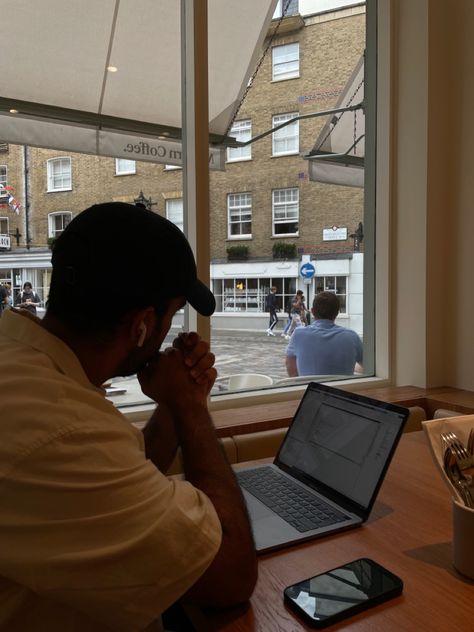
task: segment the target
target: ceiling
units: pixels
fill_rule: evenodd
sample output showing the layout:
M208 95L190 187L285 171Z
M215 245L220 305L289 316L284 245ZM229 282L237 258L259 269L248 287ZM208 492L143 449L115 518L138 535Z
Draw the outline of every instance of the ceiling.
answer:
M37 0L2 0L1 10L4 33L0 46L0 139L9 142L73 151L175 164L180 163L181 113L181 79L180 0ZM263 44L277 0L208 0L209 118L211 143L222 144L257 60L261 56ZM141 142L143 155L137 158L129 149ZM107 69L111 66L117 67L116 73ZM173 146L177 153L173 162Z

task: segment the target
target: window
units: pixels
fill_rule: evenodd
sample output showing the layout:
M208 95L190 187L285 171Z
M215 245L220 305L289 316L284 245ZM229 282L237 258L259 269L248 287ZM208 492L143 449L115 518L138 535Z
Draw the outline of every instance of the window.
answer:
M272 133L272 152L273 156L299 153L299 121L297 120ZM272 121L272 127L276 127L281 124L299 115L297 112L292 113L282 114L273 116Z
M277 287L276 297L284 319L288 302L295 295L297 284L297 278L250 278L240 277L242 278L222 279L214 279L212 283L212 290L216 299L216 312L265 312L265 298L272 286Z
M251 120L243 120L234 122L229 133L229 136L233 137L240 142L245 142L251 139ZM234 161L251 160L251 146L250 144L244 147L230 148L227 149L227 161L230 162Z
M283 6L285 9L285 17L294 15L298 14L298 0L278 0L277 3L274 14L272 19L276 19L281 18L282 14Z
M59 236L70 222L72 218L72 212L56 212L48 215L48 236L51 238L55 238Z
M252 231L252 193L233 193L227 195L228 219L228 238L247 237L251 237Z
M128 175L136 173L136 163L134 160L122 159L115 159L115 171L116 175Z
M174 198L172 199L166 199L166 217L183 231L183 198Z
M338 297L340 305L340 314L347 314L347 303L346 299L347 295L347 277L343 276L317 276L315 282L315 290L316 294L325 291L334 292Z
M275 81L299 77L299 42L279 46L275 46L272 50L272 79Z
M0 217L0 250L10 249L11 245L10 237L9 232L9 221L7 217Z
M292 188L288 189L277 189L272 192L272 210L273 236L286 235L298 235L299 205L299 192L297 188Z
M7 185L7 166L1 165L0 165L0 185L2 185L0 188L0 198L4 198L8 195L7 191L3 188Z
M48 192L72 190L71 159L72 158L67 157L65 158L58 158L47 160Z

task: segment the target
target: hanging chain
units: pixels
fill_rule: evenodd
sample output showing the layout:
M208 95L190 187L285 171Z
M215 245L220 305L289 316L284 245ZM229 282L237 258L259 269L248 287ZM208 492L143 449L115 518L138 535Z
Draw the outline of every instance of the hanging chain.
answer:
M331 121L332 125L325 136L320 143L317 149L318 149L322 146L334 129L339 121L346 112L342 112L339 116L334 115ZM354 91L347 103L348 108L352 103L364 82L364 78L362 78L360 82ZM354 109L354 143L356 140L356 115L357 111Z
M354 120L353 139L353 147L354 155L357 155L357 110L354 110Z
M285 0L284 5L282 0L282 10L280 18L279 18L273 33L269 39L261 57L257 64L253 73L250 78L246 88L223 137L222 140L228 135L246 97L267 54L276 36L290 4L291 0Z

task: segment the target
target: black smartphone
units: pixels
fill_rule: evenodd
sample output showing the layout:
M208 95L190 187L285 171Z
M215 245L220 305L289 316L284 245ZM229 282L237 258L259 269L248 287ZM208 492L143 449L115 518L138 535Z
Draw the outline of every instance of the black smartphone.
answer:
M401 579L371 559L362 558L310 578L285 588L284 593L285 603L299 615L311 626L317 628L323 628L392 598L400 595L403 589L403 583Z

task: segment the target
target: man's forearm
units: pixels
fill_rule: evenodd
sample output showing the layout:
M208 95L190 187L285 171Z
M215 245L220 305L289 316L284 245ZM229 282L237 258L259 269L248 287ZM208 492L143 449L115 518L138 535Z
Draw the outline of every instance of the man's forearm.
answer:
M159 405L150 418L143 430L145 445L146 455L162 473L166 473L175 457L178 445L178 439L175 430L173 416L164 405Z
M294 377L298 376L296 360L296 357L292 356L286 356L286 363L287 373L289 377Z
M194 602L215 607L232 605L248 599L254 587L257 575L257 566L256 555L247 512L244 500L234 474L217 439L212 421L206 407L195 407L191 416L176 414L176 427L183 458L185 477L210 498L220 519L223 535L221 546L215 559L202 577L187 594L187 598Z

